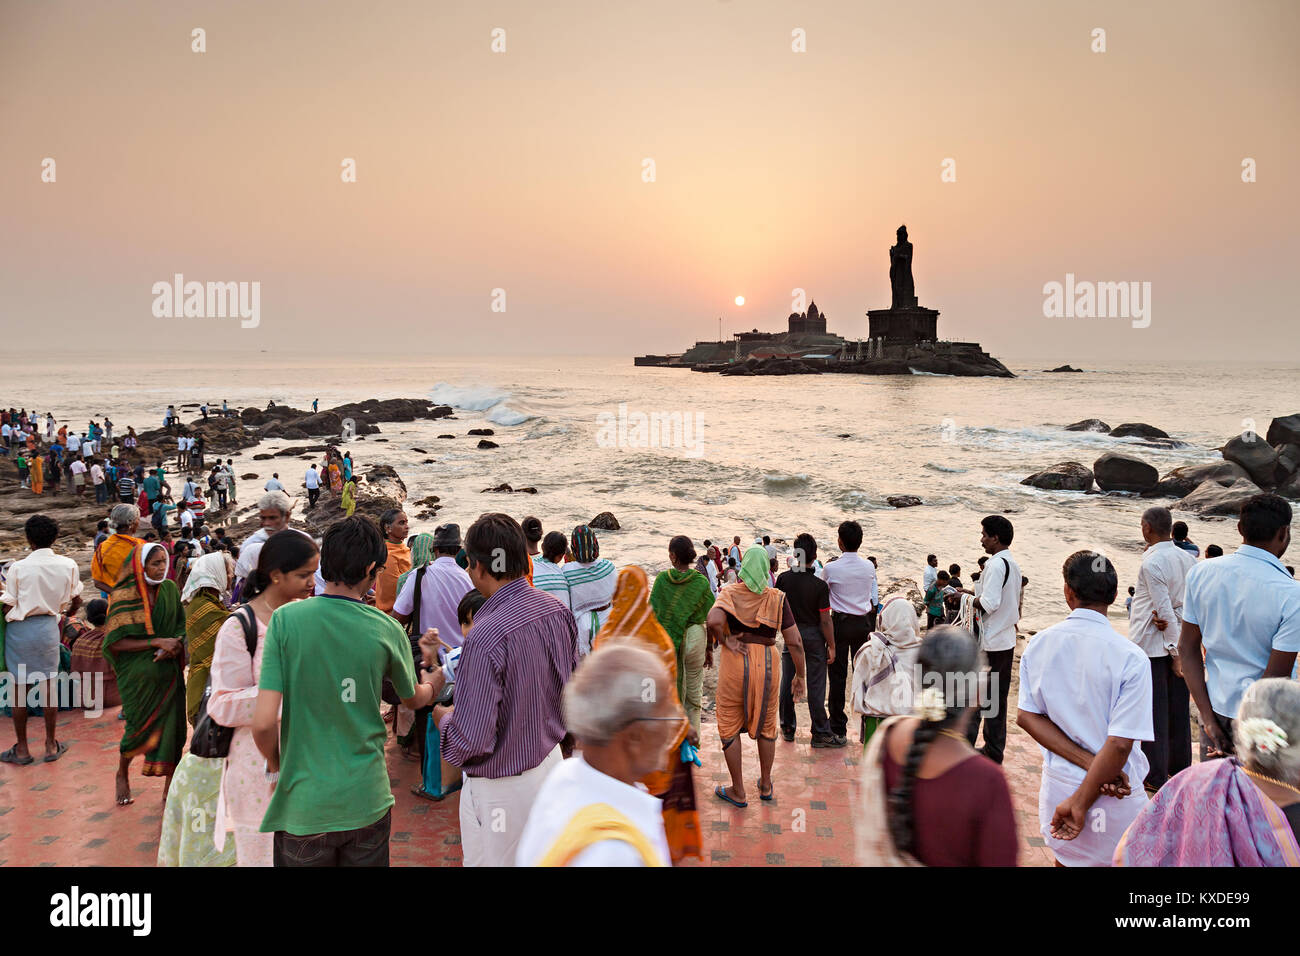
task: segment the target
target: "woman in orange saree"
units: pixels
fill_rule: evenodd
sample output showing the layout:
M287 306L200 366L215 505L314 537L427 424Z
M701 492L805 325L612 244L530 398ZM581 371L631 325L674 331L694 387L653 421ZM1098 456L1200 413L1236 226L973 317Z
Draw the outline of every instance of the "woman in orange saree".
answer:
M649 603L649 584L644 570L636 565L619 570L610 615L593 642L592 654L612 643L637 643L658 655L671 676L670 688L677 708L681 712L681 703L676 691L676 650L670 637L660 624ZM662 768L640 780L650 793L664 800L664 822L673 863L690 856L701 857L698 816L695 806L691 765L681 759L680 748L690 730L683 711L682 726L671 742Z

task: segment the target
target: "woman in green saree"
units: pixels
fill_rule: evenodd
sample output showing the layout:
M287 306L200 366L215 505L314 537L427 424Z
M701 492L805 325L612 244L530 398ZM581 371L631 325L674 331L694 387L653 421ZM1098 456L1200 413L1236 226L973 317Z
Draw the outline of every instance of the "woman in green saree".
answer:
M103 652L116 674L127 723L120 746L120 763L116 778L116 803L122 807L132 802L128 771L132 758L144 753L143 776L165 776L164 799L187 737L183 668L185 620L176 583L167 579L168 557L165 547L153 541L135 547L110 595Z
M685 536L676 536L669 542L669 556L672 568L657 574L650 596L650 603L656 617L673 642L677 657L677 690L690 724L689 739L693 745L698 745L704 667L708 651L705 624L714 600L712 589L706 577L692 567L696 554L691 540Z

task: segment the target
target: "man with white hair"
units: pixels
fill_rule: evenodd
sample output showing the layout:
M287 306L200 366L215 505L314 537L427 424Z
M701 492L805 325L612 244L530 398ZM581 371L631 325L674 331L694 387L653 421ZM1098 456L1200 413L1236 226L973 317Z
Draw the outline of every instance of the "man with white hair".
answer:
M293 501L283 490L265 492L258 500L259 518L261 528L248 537L241 545L236 567L236 580L241 581L246 579L257 565L261 547L270 536L282 530L290 528L290 517L293 507Z
M567 728L576 736L581 752L552 770L537 794L517 849L516 864L522 866L670 866L670 853L662 816L662 802L636 781L663 766L665 749L682 728L686 717L674 701L669 674L655 654L637 645L614 643L588 656L564 691L564 711Z

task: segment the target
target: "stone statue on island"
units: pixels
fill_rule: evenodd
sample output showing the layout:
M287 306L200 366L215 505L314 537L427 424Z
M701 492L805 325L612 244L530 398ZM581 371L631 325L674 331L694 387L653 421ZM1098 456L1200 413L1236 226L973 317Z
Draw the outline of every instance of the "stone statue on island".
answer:
M892 309L914 308L917 304L912 269L912 258L913 248L907 237L907 227L901 224L897 231L897 244L889 249L890 267L889 274L892 290Z

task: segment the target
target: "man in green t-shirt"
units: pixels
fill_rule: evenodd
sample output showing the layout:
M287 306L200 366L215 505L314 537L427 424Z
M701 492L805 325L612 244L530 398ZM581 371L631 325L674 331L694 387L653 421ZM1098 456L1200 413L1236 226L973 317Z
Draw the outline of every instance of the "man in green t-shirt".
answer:
M253 736L266 761L274 792L260 830L274 833L274 866L388 866L392 795L384 754L387 729L381 714L381 685L389 678L405 706L415 711L430 705L436 692L431 682L417 684L410 644L401 626L392 618L362 601L386 563L387 549L378 528L367 518L356 516L334 523L324 535L319 569L327 585L322 595L278 607L265 634L258 698L253 721Z

